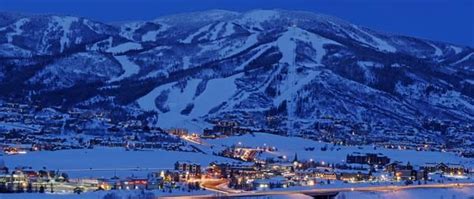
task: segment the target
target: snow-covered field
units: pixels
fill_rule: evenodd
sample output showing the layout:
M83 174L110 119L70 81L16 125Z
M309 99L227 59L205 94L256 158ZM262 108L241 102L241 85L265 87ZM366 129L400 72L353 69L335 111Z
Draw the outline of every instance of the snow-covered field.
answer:
M112 78L109 82L113 82L122 80L131 76L138 73L140 68L140 67L128 59L127 56L115 56L115 59L121 64L122 68L124 71L124 73L117 77Z
M189 194L198 195L205 195L212 194L212 192L204 190L194 191L190 192L184 191L177 189L171 193L167 192L163 192L159 190L149 191L145 191L144 195L140 190L127 191L123 190L104 191L88 192L80 194L60 193L24 193L4 194L0 194L0 199L21 199L30 198L53 199L100 199L104 198L108 194L112 194L115 196L114 199L133 199L154 198L158 198L161 196L172 196L191 195ZM148 194L148 198L143 196ZM110 198L110 196L107 197Z
M336 199L466 199L474 197L474 187L465 187L463 188L435 189L412 189L397 191L373 192L345 192L339 193ZM0 194L0 198L5 199L41 198L46 199L101 199L109 192L90 192L88 193L84 193L80 195L72 194L45 194L33 193L11 194ZM255 198L282 199L308 199L312 197L301 194L292 194L290 195L280 195L268 196L252 197ZM118 196L125 198L129 196L135 196L139 193L135 192L116 191ZM154 192L154 196L166 195L164 196L175 195L180 195L184 193L180 192L172 193L173 194L158 192ZM200 191L191 193L201 195L206 194L210 194L210 192L204 191Z
M340 199L359 199L357 198L366 199L466 199L474 197L474 187L465 187L463 188L436 189L412 189L400 191L375 192L347 192L341 193L335 198Z
M198 163L204 166L208 165L211 161L233 161L226 158L198 153L169 151L156 150L142 151L127 151L122 148L97 148L95 149L67 150L55 151L48 151L32 152L22 155L4 155L3 157L7 167L12 168L19 166L30 166L36 169L41 169L45 167L49 170L58 170L67 172L71 178L86 177L112 177L116 174L119 176L129 176L133 174L136 176L144 176L151 171L155 171L174 168L174 162L179 161L187 160Z
M265 146L275 147L279 150L265 155L272 156L286 156L290 159L292 159L296 153L299 159L312 159L316 161L322 161L330 163L339 163L345 160L347 155L354 152L369 153L381 153L389 157L393 160L405 162L409 161L411 164L420 165L431 162L457 163L461 163L472 167L474 164L474 159L464 158L451 153L431 152L425 151L403 150L387 149L379 147L375 149L371 146L363 146L359 147L353 146L334 146L331 144L295 137L288 137L271 134L261 133L256 133L254 136L249 134L219 139L209 140L205 141L209 143L218 146L227 145L225 146L235 145L239 143L243 146L260 147ZM310 147L315 147L314 151L308 151L304 149ZM328 148L325 152L320 149L325 146Z

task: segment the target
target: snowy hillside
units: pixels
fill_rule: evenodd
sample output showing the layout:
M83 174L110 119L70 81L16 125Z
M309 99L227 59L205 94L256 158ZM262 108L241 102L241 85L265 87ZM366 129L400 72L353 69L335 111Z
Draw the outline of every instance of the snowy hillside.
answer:
M351 133L359 126L367 126L363 131L374 133L412 131L428 135L433 130L422 124L425 120L468 125L474 123L474 48L378 32L329 16L306 12L278 10L255 10L242 13L219 10L202 12L166 16L150 21L129 23L115 26L76 17L43 15L25 16L5 14L0 24L0 91L4 100L21 100L42 105L102 109L120 109L135 116L140 112L154 115L146 120L147 124L166 128L183 127L198 131L210 126L214 120L225 119L238 121L243 127L274 129L295 134L310 132L321 132L320 126L329 124L338 131ZM442 140L447 138L432 134Z

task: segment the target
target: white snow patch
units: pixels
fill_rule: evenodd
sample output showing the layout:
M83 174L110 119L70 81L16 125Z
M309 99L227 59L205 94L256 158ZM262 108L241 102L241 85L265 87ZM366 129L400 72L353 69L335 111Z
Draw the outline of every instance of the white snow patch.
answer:
M26 18L23 18L18 20L13 24L11 25L13 29L13 32L8 32L6 35L8 43L12 43L13 41L13 37L19 35L21 35L23 32L24 31L20 28L24 25L30 21L30 20ZM5 27L1 29L6 29L6 27Z
M428 43L433 49L434 47L435 53L434 51L434 56L438 56L436 57L441 56L443 55L443 54L442 50L434 44L430 43Z
M473 53L471 53L467 55L461 59L453 63L453 65L456 65L465 61L469 59L470 59L470 57L474 55L474 51Z
M199 30L190 35L186 38L183 40L180 41L183 43L191 43L194 38L204 32L210 31L209 30L212 25L213 24L209 24L205 26L200 28Z
M474 165L474 160L467 158L460 157L454 153L446 152L417 151L413 150L405 150L387 149L379 147L375 149L371 146L331 146L334 144L315 141L297 137L289 137L263 133L255 133L254 135L248 134L241 136L236 136L219 139L205 140L207 142L216 146L226 145L227 146L234 145L240 142L244 146L254 147L263 146L277 147L278 151L270 153L262 154L268 157L276 157L286 155L290 160L296 153L301 160L307 160L312 159L316 161L323 161L329 163L339 163L343 162L348 154L352 154L353 152L368 153L381 153L389 157L394 161L409 162L415 166L421 166L427 163L438 162L451 163L455 164L460 163L467 166ZM314 147L317 149L313 151L304 150L309 147ZM321 151L320 148L325 146L329 147L327 151Z
M96 148L94 149L82 149L68 150L50 151L30 152L24 155L12 156L4 156L4 160L7 167L14 168L17 166L30 166L36 169L41 169L45 167L52 170L57 170L67 172L72 178L85 177L113 177L115 172L122 177L134 175L139 176L146 176L149 172L166 169L172 169L176 161L188 160L206 166L212 161L233 162L229 159L200 153L155 150L137 151L127 151L123 148Z
M69 35L71 31L71 27L72 23L77 21L78 19L79 18L71 17L63 17L53 16L53 18L54 22L62 28L62 33L63 33L60 39L60 52L63 52L65 48L69 45L70 45Z
M350 192L341 192L336 199L348 198L348 199L352 198L369 199L398 199L402 198L411 199L423 199L427 198L438 199L443 199L470 198L474 197L474 187L463 187L461 188L451 188L425 189L421 188L417 189L409 189L393 191L368 192L356 192L358 191Z
M132 50L138 50L142 49L142 45L138 43L132 42L126 42L110 48L106 50L106 52L113 53L123 53Z
M0 53L2 57L31 57L32 55L31 51L18 47L9 43L3 43L5 44L0 44Z
M188 56L183 56L182 60L183 64L183 70L186 69L188 69L191 63L190 62L190 57Z
M225 78L213 79L208 81L206 88L203 93L200 94L195 100L195 107L192 112L192 115L197 116L201 116L206 114L213 108L225 102L233 96L236 92L237 88L235 84L236 79L242 76L242 74L238 74L233 76Z
M115 59L119 62L122 67L122 68L124 71L124 73L117 77L115 77L109 80L109 83L122 80L131 76L138 73L140 69L140 68L138 65L131 61L129 59L127 56L114 56Z
M455 46L451 46L453 45L449 46L450 48L454 50L455 54L457 54L463 51L463 49L459 47Z
M173 87L174 83L165 84L156 88L146 95L137 100L138 104L143 110L150 111L156 111L160 113L158 116L158 125L165 128L184 127L198 131L202 130L207 124L192 121L208 114L211 109L227 101L235 94L236 90L235 80L242 75L240 74L225 78L213 79L208 81L205 89L199 96L195 96L196 91L198 84L203 80L197 79L188 80L185 88L183 89ZM155 100L163 91L169 91L167 100L164 103L170 111L163 112L158 109L155 104ZM187 115L182 115L181 111L186 108L190 104L194 104L192 111Z
M169 28L169 26L163 23L158 24L161 25L159 30L149 31L147 33L143 34L141 40L146 42L147 41L156 41L156 39L157 35L165 31Z
M224 37L232 35L235 31L234 26L232 23L226 23L225 27L225 31L222 36Z
M378 37L371 34L355 25L353 25L354 28L358 30L362 33L370 37L373 41L374 42L370 42L364 39L357 36L361 42L368 44L376 48L381 51L392 52L396 52L397 50L396 48L391 45L386 41L379 38ZM351 35L353 35L352 33Z
M262 23L276 18L279 17L279 13L277 11L273 10L254 10L245 13L240 21L252 26L256 27L263 30Z
M296 40L298 40L306 43L310 43L312 47L316 50L316 62L321 63L322 58L325 54L325 49L322 47L326 44L333 44L342 45L338 43L315 34L299 28L295 27L290 27L289 30L284 33L279 37L277 41L277 45L281 53L282 51L283 56L280 62L284 63L293 64L295 61Z
M208 39L212 40L216 40L218 37L220 32L225 24L224 22L221 22L216 25L215 26L212 32L211 33L210 38Z
M251 62L260 56L266 51L272 47L271 45L264 45L259 47L258 47L257 51L252 57L248 59L236 68L235 70L242 70Z

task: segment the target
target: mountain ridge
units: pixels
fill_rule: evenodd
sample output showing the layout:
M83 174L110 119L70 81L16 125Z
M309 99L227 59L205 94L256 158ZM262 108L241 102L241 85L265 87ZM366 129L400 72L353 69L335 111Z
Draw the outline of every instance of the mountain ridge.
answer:
M22 17L5 26L0 26L0 91L4 92L3 100L22 100L45 106L77 107L118 112L115 119L141 118L149 124L166 128L185 127L195 130L207 128L216 120L236 120L243 126L279 130L295 134L310 132L317 135L328 132L344 135L355 131L368 132L374 137L366 141L373 142L380 137L380 132L415 131L442 139L423 125L426 121L436 120L445 123L473 124L474 120L474 48L378 32L331 17L304 12L280 10L256 10L240 13L216 10L196 13L160 17L152 21L133 22L115 26L80 18L45 16L34 18ZM319 126L331 122L333 130L323 129ZM214 16L218 20L210 20L208 16ZM367 127L359 130L360 123ZM462 133L464 127L455 130Z

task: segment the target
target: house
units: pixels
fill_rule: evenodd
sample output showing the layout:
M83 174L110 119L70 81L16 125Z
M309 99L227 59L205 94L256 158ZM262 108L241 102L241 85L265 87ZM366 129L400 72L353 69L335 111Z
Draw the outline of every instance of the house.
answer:
M370 180L373 178L370 172L364 171L353 171L347 170L349 171L345 171L339 172L337 179L338 178L339 180L346 181L354 182L357 181L365 181Z
M285 178L281 176L277 176L267 179L258 179L253 181L252 184L253 188L256 190L266 190L276 188L288 188L286 187L290 186L290 182Z
M395 179L399 181L402 180L422 180L427 179L427 173L423 170L406 169L403 169L395 171Z
M251 164L233 163L218 163L215 162L211 163L209 168L208 173L214 176L215 177L219 177L230 178L236 175L243 176L251 176L255 177L258 174L254 166L250 165Z
M177 161L175 164L175 170L187 175L186 177L200 177L201 175L201 165L199 164L193 163L189 161Z
M325 170L323 171L316 172L316 177L323 179L330 180L335 180L337 179L337 175L336 173L332 171Z
M155 189L159 189L163 184L164 180L164 178L160 176L150 175L148 177L147 189L151 190Z
M459 164L453 164L435 163L428 163L423 166L422 165L422 169L426 170L428 173L439 172L447 173L453 175L464 175L465 171L465 167Z
M377 154L373 153L369 153L363 154L357 152L346 156L346 163L352 164L353 163L361 164L376 165L385 165L389 163L390 163L390 158L379 153Z
M237 122L233 121L222 120L216 122L212 129L204 129L203 133L204 137L219 137L224 136L241 135L249 132L249 129L241 128Z
M148 181L148 179L144 178L129 177L121 183L122 185L122 189L128 189L126 190L135 189L141 189L139 190L147 189Z
M405 165L404 165L400 162L399 161L395 161L395 162L390 163L386 165L385 166L385 171L390 173L394 173L398 170L412 170L413 168L413 167L409 162Z

